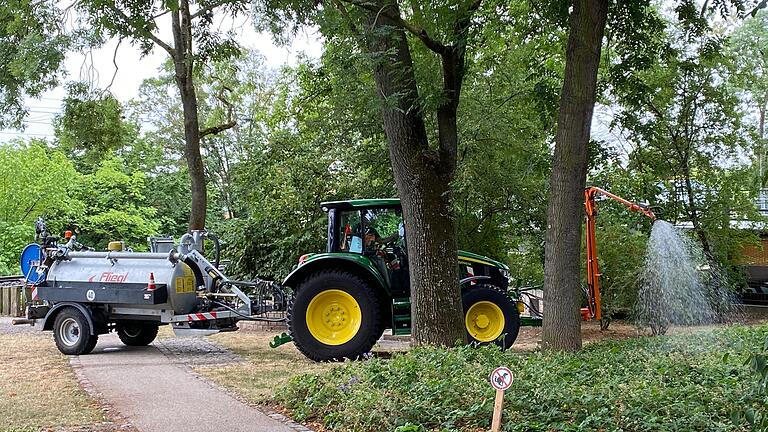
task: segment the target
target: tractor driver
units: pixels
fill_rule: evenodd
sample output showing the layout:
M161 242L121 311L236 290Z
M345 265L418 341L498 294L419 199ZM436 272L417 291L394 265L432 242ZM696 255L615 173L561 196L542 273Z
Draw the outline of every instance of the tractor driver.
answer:
M376 220L380 214L370 210L364 213L365 229L363 244L366 250L373 251L380 245L388 245L402 238L404 234L404 227L400 212L394 213L383 213L383 215L392 216L396 215L400 217L400 219L397 224L398 229L390 235L382 238L375 226L377 225Z
M382 238L376 229L372 227L368 227L366 231L364 242L366 249L374 249L378 245L387 245L397 240L401 237L397 231L391 235L387 237Z

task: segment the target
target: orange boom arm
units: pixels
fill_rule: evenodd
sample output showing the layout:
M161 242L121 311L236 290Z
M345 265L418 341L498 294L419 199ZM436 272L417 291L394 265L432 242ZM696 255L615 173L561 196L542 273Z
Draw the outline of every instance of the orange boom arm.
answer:
M657 219L653 212L648 208L632 202L597 187L590 187L584 190L585 197L586 227L586 254L588 309L582 313L585 319L601 319L601 310L599 280L600 275L599 271L596 240L595 229L595 219L597 215L597 208L595 198L598 194L612 199L621 203L633 211L641 212L653 220Z

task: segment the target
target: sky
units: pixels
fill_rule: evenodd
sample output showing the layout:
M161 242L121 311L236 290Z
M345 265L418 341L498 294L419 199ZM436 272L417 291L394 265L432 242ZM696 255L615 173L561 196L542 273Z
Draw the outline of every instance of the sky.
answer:
M27 98L26 103L29 111L23 131L12 129L0 130L0 143L17 138L54 138L52 120L62 110L61 105L66 93L63 85L67 82L84 80L96 83L99 88L107 88L114 74L114 82L109 89L118 100L125 102L137 96L139 87L144 79L157 76L159 68L167 58L167 53L157 46L149 55L142 57L139 50L124 40L118 47L117 38L109 41L102 47L89 52L69 52L65 60L65 77L59 86L45 93L38 99ZM244 47L258 51L266 58L266 65L271 69L279 69L282 65L294 65L299 54L303 53L312 58L319 58L322 48L320 35L312 29L305 29L294 37L290 46L276 46L269 34L256 32L247 17L237 21L223 20L217 24L224 30L233 29L237 32L237 39ZM171 42L170 22L158 22L160 30L159 35L164 41ZM117 74L113 61L113 57L117 66Z

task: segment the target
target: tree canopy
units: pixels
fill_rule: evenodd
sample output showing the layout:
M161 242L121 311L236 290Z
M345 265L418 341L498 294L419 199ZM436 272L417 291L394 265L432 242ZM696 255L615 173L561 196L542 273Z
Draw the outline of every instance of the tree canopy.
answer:
M91 0L78 3L92 44L117 36L146 52L157 46L169 54L166 62L131 101L119 101L106 90L70 82L52 141L4 143L1 157L14 174L4 177L7 200L3 200L4 241L21 245L36 215L52 216L56 229L77 224L94 247L121 238L138 250L151 233L178 235L189 227L192 197L203 189L207 228L222 233L232 275L276 278L286 275L303 253L323 250L327 226L319 202L336 199L402 196L411 218L440 229L425 238L419 248L442 252L444 272L423 272L423 286L435 286L455 269L454 248L480 253L509 264L515 286L540 286L545 279L546 231L552 225L550 180L553 173L564 172L557 163L558 127L563 128L562 96L571 27L571 2L492 1L451 3L254 1L254 24L286 42L301 25L317 25L323 49L319 58L300 57L293 65L271 70L260 53L242 48L231 32L218 30L213 17L245 16L248 2L107 2ZM749 3L718 1L704 7L688 0L665 6L644 2L605 2L605 37L595 39L601 53L590 60L597 112L591 133L581 133L583 179L560 179L571 190L579 191L584 181L663 208L665 219L689 227L714 262L731 270L733 286L743 283L741 251L756 233L735 228L734 221L762 221L753 204L764 184L766 88L764 41L767 15ZM23 115L23 99L55 84L64 51L75 39L61 31L55 6L45 2L15 2L0 8L0 46L8 59L0 76L4 125L18 124ZM606 309L626 311L632 300L648 225L606 204L598 229L606 292ZM576 250L580 247L581 196L566 195L571 223L567 231ZM580 301L579 254L568 249L569 282L574 288L568 310ZM16 249L4 247L1 272L13 272ZM179 38L167 42L157 37L161 25L169 25ZM717 16L736 10L738 18L723 26ZM435 204L428 212L417 204L426 196ZM195 189L189 185L190 173L199 180Z

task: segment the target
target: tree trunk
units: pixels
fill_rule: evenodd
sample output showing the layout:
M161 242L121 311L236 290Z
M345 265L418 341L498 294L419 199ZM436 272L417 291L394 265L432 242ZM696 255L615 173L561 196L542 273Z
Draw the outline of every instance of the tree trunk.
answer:
M768 108L768 92L766 92L764 96L763 101L759 109L759 126L758 130L759 132L759 136L761 139L765 138L766 111Z
M369 51L375 56L374 77L378 93L382 100L383 125L388 142L393 172L404 213L411 279L413 343L450 346L467 341L458 279L456 225L452 212L450 184L455 171L456 119L455 103L452 113L449 106L443 107L440 113L440 151L430 149L418 95L411 54L404 31L385 15L400 16L397 3L384 0L376 4L385 14L368 13L368 25L373 27L367 42ZM458 88L449 97L458 97Z
M175 71L175 80L179 89L183 108L185 143L184 153L188 168L190 178L191 206L189 221L189 230L196 230L203 229L205 225L207 206L207 194L205 174L200 148L200 133L196 95L193 78L192 25L188 0L181 0L178 11L172 12L172 30L176 54L173 59Z
M693 228L700 242L706 258L714 265L714 259L706 232L702 229L699 217L699 212L695 200L695 192L692 185L690 170L686 163L683 168L683 173L685 184L685 189L687 197L687 203L684 205L689 218L693 226Z
M602 39L605 28L608 6L608 0L575 0L570 19L570 33L567 47L565 75L561 96L553 164L550 182L545 250L545 272L544 291L546 310L544 315L542 339L545 349L572 351L581 349L580 320L579 307L581 301L580 270L581 223L584 213L583 202L583 191L586 182L588 146L592 118L596 95L597 72L599 67Z

